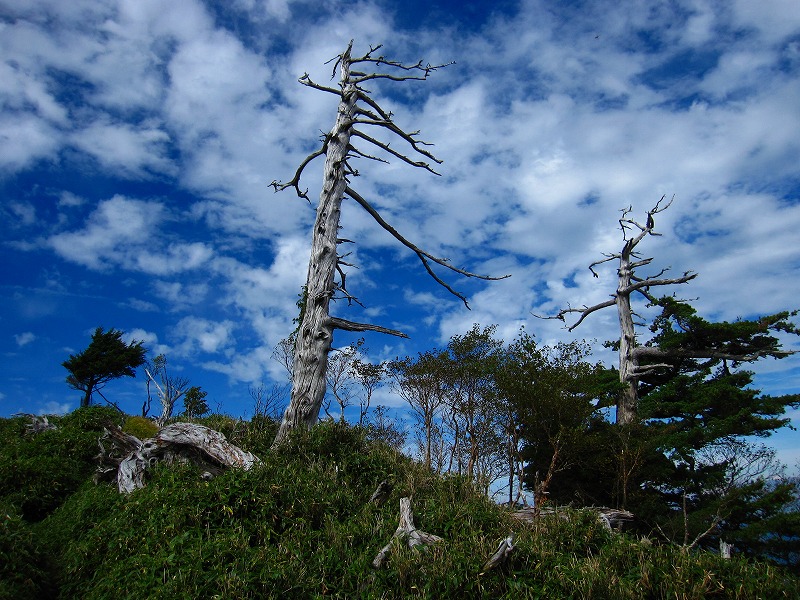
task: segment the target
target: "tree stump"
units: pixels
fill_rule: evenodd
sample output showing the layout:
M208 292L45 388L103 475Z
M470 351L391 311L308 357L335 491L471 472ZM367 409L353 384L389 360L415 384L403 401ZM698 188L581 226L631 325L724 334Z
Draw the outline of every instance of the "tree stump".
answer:
M413 519L413 515L411 509L411 500L408 496L400 499L400 515L398 527L387 545L383 547L372 562L372 567L377 569L381 567L385 561L387 556L396 540L400 540L400 543L407 541L409 549L419 545L428 545L437 543L443 541L441 537L416 529Z

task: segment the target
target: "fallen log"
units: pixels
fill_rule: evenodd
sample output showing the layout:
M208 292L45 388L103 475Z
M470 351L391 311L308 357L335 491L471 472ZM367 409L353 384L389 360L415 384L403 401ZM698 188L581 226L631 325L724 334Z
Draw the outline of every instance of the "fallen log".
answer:
M556 507L546 507L539 509L532 507L522 508L511 512L511 516L522 521L529 522L534 522L538 517L549 516L556 516L569 521L569 511L574 510L589 511L594 512L606 528L611 531L621 531L628 523L632 522L635 518L634 514L625 510L606 507L585 507L577 509L568 509Z
M229 468L240 468L247 470L260 461L257 457L228 442L223 434L204 426L190 423L176 423L160 429L154 437L143 441L112 426L106 428L99 442L101 450L98 470L100 474L114 474L120 493L128 493L145 486L145 477L147 470L159 462L171 463L180 462L189 462L199 467L203 478L209 479Z
M372 562L372 567L377 569L381 567L385 561L394 543L397 541L402 544L405 540L409 548L413 548L419 545L428 545L437 543L443 541L441 537L416 529L413 519L413 515L411 509L411 500L408 496L400 499L400 515L398 527L387 545L383 547Z

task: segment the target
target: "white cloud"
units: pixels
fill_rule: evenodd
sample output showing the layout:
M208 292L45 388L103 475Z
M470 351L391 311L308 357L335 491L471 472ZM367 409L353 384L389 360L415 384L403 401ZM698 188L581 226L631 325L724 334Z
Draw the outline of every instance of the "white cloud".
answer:
M227 320L219 322L215 322L207 319L194 317L185 317L178 322L175 329L175 335L180 341L177 349L180 355L186 356L202 352L208 354L213 354L227 350L234 341L232 333L234 326L233 322Z
M126 332L122 337L123 341L127 344L133 343L134 341L143 343L144 347L147 348L149 354L153 357L163 354L168 356L173 349L165 344L159 343L157 334L137 327Z
M214 251L206 244L199 242L171 242L161 235L161 228L168 217L164 205L158 202L137 200L118 195L101 202L89 217L83 229L55 234L47 242L62 258L96 270L106 270L118 266L128 270L161 276L195 270L203 266L212 258Z
M86 225L82 230L57 234L50 238L49 242L57 253L66 259L93 269L108 268L111 264L123 262L130 246L135 246L141 244L153 235L163 213L163 206L157 203L126 198L117 194L113 198L101 202L90 216Z
M148 171L171 173L175 170L166 154L169 135L155 124L145 124L135 125L128 123L113 123L105 118L78 130L70 136L70 142L99 161L104 167L119 176L128 177L141 177Z
M42 415L62 415L71 411L74 407L72 403L68 402L60 403L56 401L49 401L38 408L35 414Z
M496 9L479 31L433 20L412 31L394 26L392 13L369 2L351 6L277 0L243 0L211 10L204 2L33 0L6 8L11 15L0 36L2 91L0 170L13 175L46 159L55 173L89 163L102 180L115 181L120 193L103 201L77 186L61 193L57 218L43 200L16 202L18 217L30 227L43 223L39 236L7 241L17 249L39 249L44 238L59 258L105 275L127 270L139 278L138 299L127 301L141 319L163 317L170 345L189 359L216 353L204 366L242 381L257 381L271 366L271 347L290 331L297 293L305 279L314 202L321 182L321 159L303 175L313 205L267 188L272 179L288 179L333 123L337 97L300 86L295 79L307 71L315 81L328 85L333 58L357 31L356 53L380 41L387 56L457 63L433 74L427 82L371 82L369 87L404 128L418 129L444 163L439 178L395 161L390 165L354 160L362 175L350 181L397 229L419 245L473 271L514 275L511 280L481 285L446 276L456 289L470 291L471 313L444 291L416 283L427 276L414 257L351 202L345 204L342 236L355 239L350 291L376 295L370 314L393 320L396 306L405 311L396 327L416 334L415 342L389 341L389 354L468 330L473 322L498 323L506 340L524 323L543 340L612 337L616 328L614 311L593 315L572 334L531 316L606 299L615 285L613 264L595 280L586 265L619 248L618 211L631 204L639 216L663 194L676 195L675 205L658 219L663 238L649 239L643 249L659 265L701 273L680 295L699 298L698 307L723 319L795 306L798 265L797 157L800 152L800 47L792 37L800 28L800 15L790 0L766 2L585 3L522 0L517 13ZM173 190L155 198L121 187L144 182ZM225 18L241 24L241 29L222 27ZM85 223L73 221L87 210Z
M27 345L34 341L38 337L32 332L24 332L14 336L16 342L19 347L22 347Z

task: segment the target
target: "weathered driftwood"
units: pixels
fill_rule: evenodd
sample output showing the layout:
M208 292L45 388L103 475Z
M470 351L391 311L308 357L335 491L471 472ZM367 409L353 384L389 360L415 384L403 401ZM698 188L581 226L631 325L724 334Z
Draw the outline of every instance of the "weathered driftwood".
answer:
M203 426L190 423L176 423L162 428L154 437L143 441L112 426L106 428L100 443L101 448L99 474L115 473L119 491L126 494L145 486L145 471L158 462L190 462L199 466L204 478L212 478L227 468L242 468L247 470L260 461L257 457L228 442L223 434Z
M414 525L413 516L411 509L411 501L409 497L405 497L400 499L400 515L398 527L387 545L383 547L372 562L372 567L379 568L383 565L395 541L399 539L399 543L407 542L409 548L413 548L418 545L428 545L437 543L443 541L441 537L418 530Z
M382 480L370 498L369 502L380 506L385 503L392 491L393 487L388 480Z
M499 547L484 565L480 574L481 575L490 570L505 562L514 549L515 534L512 532L504 539L500 543Z
M632 522L635 518L632 512L624 510L605 507L585 507L578 510L585 510L594 512L602 523L611 531L618 531L624 528L626 524ZM517 519L528 522L532 522L537 518L541 516L546 516L555 515L567 520L569 519L569 510L556 507L546 507L539 509L532 507L521 509L511 512L511 516Z
M12 416L19 417L24 417L30 420L27 426L26 431L27 434L34 435L46 430L57 429L56 425L49 422L47 415L39 416L27 413L17 413Z

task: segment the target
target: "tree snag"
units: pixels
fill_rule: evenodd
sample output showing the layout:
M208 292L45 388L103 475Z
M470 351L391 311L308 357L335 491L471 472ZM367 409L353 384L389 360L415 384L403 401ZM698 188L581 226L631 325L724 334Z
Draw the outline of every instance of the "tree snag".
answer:
M640 379L661 373L666 369L676 369L681 359L704 359L740 363L753 362L763 357L783 358L796 352L782 350L776 338L766 335L769 330L796 334L800 333L787 318L796 315L796 311L779 313L750 321L738 321L734 323L708 324L694 316L695 311L684 302L668 297L656 297L650 292L653 287L687 283L698 275L689 271L676 278L661 278L668 268L663 269L656 275L642 278L636 275L636 269L650 264L654 258L643 258L634 250L647 235L657 236L654 216L668 209L673 200L664 204L664 196L647 212L646 223L642 225L629 217L632 208L623 209L620 224L624 242L622 250L588 266L596 278L594 267L605 262L618 261L618 287L610 300L591 306L563 309L553 317L564 321L567 313L579 313L579 319L567 329L572 332L589 314L616 304L620 324L619 355L619 375L623 388L617 403L617 424L630 425L639 423L638 408ZM655 332L659 320L674 318L684 335L665 344L658 336L644 345L637 345L631 295L637 291L653 306L660 306L665 310L650 329ZM629 238L630 230L637 234Z
M396 539L402 542L407 541L408 547L413 548L419 545L429 545L444 541L441 537L418 530L414 525L413 516L411 509L411 500L408 496L400 499L400 515L398 527L387 545L382 548L371 564L373 568L380 568L385 561Z
M623 235L623 246L620 252L605 254L605 258L590 264L589 269L595 278L599 277L593 267L607 262L618 261L618 281L617 288L610 300L591 306L563 309L553 317L565 321L565 314L579 313L579 319L567 329L572 332L588 315L599 310L616 305L620 326L619 353L619 380L624 386L617 403L616 422L623 425L636 423L638 419L638 381L642 375L660 367L656 364L640 367L639 361L643 348L637 346L635 329L634 314L631 303L631 295L636 291L651 303L656 303L656 298L649 292L652 287L686 283L698 275L689 271L676 278L661 278L668 268L663 269L656 275L642 278L636 275L636 269L649 265L654 258L643 258L635 251L638 244L648 236L661 236L655 232L655 216L669 208L674 198L664 205L665 195L647 212L645 225L630 218L632 207L624 208L619 222Z
M384 229L416 254L431 277L466 304L466 298L452 288L433 272L430 263L435 263L462 275L486 280L501 279L476 274L460 269L414 245L384 220L376 209L350 186L349 176L356 177L359 173L351 164L351 159L360 158L383 162L388 160L365 152L355 146L354 139L408 164L438 175L429 162L442 163L425 147L431 145L417 138L418 132L406 132L392 121L392 113L384 110L361 85L368 81L382 79L395 81L424 80L434 71L446 65L423 65L421 61L411 66L374 55L381 46L373 47L362 57L352 57L352 39L346 50L335 58L332 79L339 70L338 88L317 84L305 73L298 81L304 85L340 97L335 124L329 133L323 136L321 147L305 158L289 182L272 181L275 192L292 187L298 196L309 201L308 190L301 190L300 178L307 165L317 157L325 155L323 182L312 235L312 245L307 278L305 308L295 343L291 398L274 443L279 445L293 428L310 427L316 423L326 390L325 374L334 330L359 331L374 331L402 337L408 337L401 332L376 325L352 322L330 315L329 304L337 292L350 303L357 300L346 288L343 256L337 253L338 244L351 241L339 238L341 203L345 196L354 200ZM381 128L400 138L412 150L407 154L367 134L370 128ZM387 73L369 73L351 68L361 63L387 68Z

